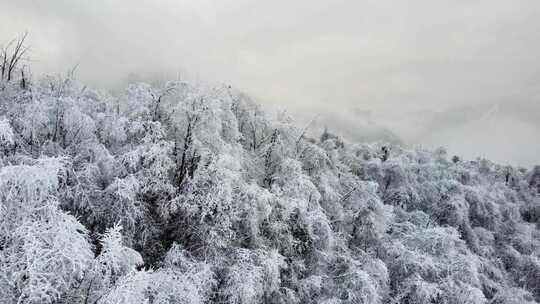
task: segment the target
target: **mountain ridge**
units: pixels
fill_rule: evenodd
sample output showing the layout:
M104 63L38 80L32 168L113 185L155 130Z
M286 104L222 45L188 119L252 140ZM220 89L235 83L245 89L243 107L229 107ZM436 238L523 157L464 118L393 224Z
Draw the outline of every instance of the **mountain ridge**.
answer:
M353 143L327 130L318 138L299 128L285 111L270 115L246 95L228 86L205 86L173 81L156 86L136 82L116 96L92 90L70 77L47 77L23 86L17 81L1 81L0 89L0 303L427 303L536 303L540 301L540 167L521 169L498 165L486 159L466 160L449 156L443 147L432 151L386 143Z

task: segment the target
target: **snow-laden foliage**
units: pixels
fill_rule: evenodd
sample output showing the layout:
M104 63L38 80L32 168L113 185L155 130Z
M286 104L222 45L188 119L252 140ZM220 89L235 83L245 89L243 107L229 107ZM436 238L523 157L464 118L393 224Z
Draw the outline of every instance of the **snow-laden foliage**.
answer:
M490 304L540 302L540 167L528 169L501 166L484 159L468 161L446 155L444 148L433 151L373 143L349 143L327 130L318 138L309 138L284 111L270 116L243 94L227 86L212 87L173 81L162 85L132 84L118 97L92 90L70 78L51 77L21 85L4 80L0 86L0 303L130 303L234 303L238 304L363 303Z

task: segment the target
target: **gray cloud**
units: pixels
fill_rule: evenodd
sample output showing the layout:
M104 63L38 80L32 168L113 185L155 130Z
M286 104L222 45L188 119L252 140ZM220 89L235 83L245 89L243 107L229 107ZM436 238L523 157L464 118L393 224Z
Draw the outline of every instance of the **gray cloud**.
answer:
M354 129L368 129L370 140L378 127L385 134L396 134L406 143L431 145L446 144L451 151L468 157L485 156L504 163L527 165L540 162L540 143L535 139L540 132L540 62L537 57L540 52L540 2L533 0L415 0L411 1L353 0L320 1L316 0L277 1L227 0L161 0L157 1L83 0L0 0L0 41L6 41L24 30L29 30L32 47L32 67L35 73L60 73L79 63L78 75L82 80L98 86L113 87L125 80L130 73L154 75L163 72L213 81L224 81L239 87L266 104L291 108L293 112L328 113L328 117L344 117L336 127L348 135ZM496 121L491 125L481 118L495 106L499 113L486 121ZM361 120L365 111L371 111L369 128ZM321 118L321 125L337 120Z

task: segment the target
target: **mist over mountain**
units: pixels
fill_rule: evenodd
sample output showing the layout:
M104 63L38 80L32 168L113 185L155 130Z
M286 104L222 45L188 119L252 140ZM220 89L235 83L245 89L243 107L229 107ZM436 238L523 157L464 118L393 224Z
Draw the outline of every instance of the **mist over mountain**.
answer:
M448 153L471 159L479 158L489 158L500 163L516 166L531 167L538 163L540 152L540 142L530 139L537 137L540 132L540 121L535 117L540 111L540 101L532 102L528 99L521 99L516 97L504 102L494 104L484 104L450 108L437 111L430 110L406 111L389 109L379 110L359 109L361 108L331 110L327 111L317 110L293 114L302 123L315 119L312 124L320 133L326 125L344 137L356 141L378 141L394 143L410 146L421 146L434 149L442 145L448 149Z
M77 65L76 77L89 86L121 92L134 74L150 84L149 79L224 82L245 92L264 107L282 107L307 118L303 124L320 114L321 130L325 125L349 138L374 139L373 133L381 133L385 140L397 137L405 144L432 147L443 145L448 147L449 153L472 159L481 156L506 164L529 167L538 162L538 143L526 139L539 134L540 62L537 57L540 52L540 2L536 0L482 0L468 1L440 0L436 1L412 0L407 2L362 0L275 0L271 2L242 0L173 0L152 1L67 0L0 0L0 47L27 30L30 34L29 66L36 77L68 71ZM498 105L501 121L493 121L494 128L468 121ZM365 120L354 118L354 110L371 111L375 127L367 126ZM332 118L322 119L330 112Z

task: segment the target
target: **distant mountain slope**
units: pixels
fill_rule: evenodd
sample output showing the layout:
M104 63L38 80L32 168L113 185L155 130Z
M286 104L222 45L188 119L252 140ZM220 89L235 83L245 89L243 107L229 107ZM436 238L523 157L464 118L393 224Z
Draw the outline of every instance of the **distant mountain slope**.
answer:
M411 146L420 145L435 148L441 146L446 147L450 153L473 159L479 157L488 158L498 162L520 166L531 167L537 164L540 153L540 141L530 140L540 134L540 121L537 116L540 115L540 103L530 99L516 98L499 102L501 103L448 108L435 111L431 110L398 110L392 109L364 110L357 108L346 110L341 109L328 111L314 110L323 113L316 117L319 125L325 125L333 129L339 134L352 141L370 142L379 141ZM309 116L314 114L305 113L297 117Z
M376 121L371 112L354 109L347 114L330 111L318 111L298 113L294 112L294 117L300 121L297 125L308 124L310 134L321 134L325 128L329 128L335 133L347 140L353 142L384 142L394 144L403 144L403 140L397 135L382 123Z

